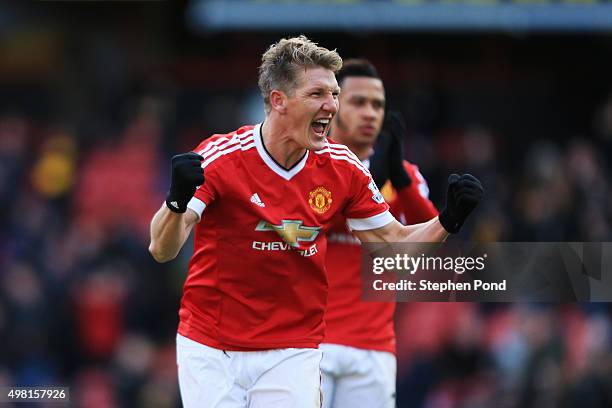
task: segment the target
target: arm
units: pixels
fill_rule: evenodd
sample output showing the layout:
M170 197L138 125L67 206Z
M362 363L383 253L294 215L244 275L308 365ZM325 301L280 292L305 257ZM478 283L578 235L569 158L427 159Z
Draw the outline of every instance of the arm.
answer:
M434 242L443 242L448 237L449 233L442 225L437 216L424 223L405 226L395 220L388 224L380 228L371 230L359 231L353 231L359 240L363 242L381 242L392 243L415 242L433 243Z
M169 210L165 203L164 203L154 216L151 222L150 235L151 233L151 241L149 247L149 251L155 260L160 263L167 262L174 259L177 255L189 236L193 227L200 218L193 210L189 209L184 213L176 213Z
M199 221L199 215L194 211L187 208L187 204L194 194L198 185L204 184L204 174L201 166L202 156L191 152L184 154L177 155L172 158L171 186L165 202L152 219L150 231L151 239L149 251L157 262L166 262L175 258L187 239L195 223Z
M440 213L439 217L435 217L424 223L408 226L404 226L395 220L382 227L370 230L354 231L355 235L363 242L405 243L410 242L443 242L449 234L458 232L469 215L482 199L483 189L481 183L474 177L468 174L461 175L453 174L449 178L446 206Z
M389 204L394 214L403 214L405 218L406 224L413 224L425 222L438 215L438 211L428 197L428 187L426 182L416 166L404 161L403 166L406 172L413 181L409 186L396 190L392 200Z

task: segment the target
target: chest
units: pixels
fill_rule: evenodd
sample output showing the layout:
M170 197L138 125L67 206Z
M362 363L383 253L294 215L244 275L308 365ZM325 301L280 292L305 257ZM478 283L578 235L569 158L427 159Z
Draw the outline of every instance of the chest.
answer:
M316 164L305 167L288 180L271 171L264 163L239 164L230 168L220 182L218 203L232 220L250 226L266 222L272 225L286 225L327 229L335 215L341 212L347 202L348 188L347 183L339 172Z

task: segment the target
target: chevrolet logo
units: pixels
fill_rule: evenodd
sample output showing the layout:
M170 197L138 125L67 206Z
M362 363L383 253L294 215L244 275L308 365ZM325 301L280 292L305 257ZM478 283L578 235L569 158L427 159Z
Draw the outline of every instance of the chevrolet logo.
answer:
M255 230L258 231L276 231L284 241L293 247L298 248L299 246L299 242L311 242L315 240L320 231L321 227L308 227L302 226L303 222L299 220L282 220L281 225L274 225L262 220L260 221Z

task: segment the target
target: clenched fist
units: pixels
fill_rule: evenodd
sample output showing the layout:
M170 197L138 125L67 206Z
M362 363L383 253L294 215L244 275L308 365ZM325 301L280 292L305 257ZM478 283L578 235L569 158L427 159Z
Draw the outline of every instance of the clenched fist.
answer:
M457 233L469 215L481 200L484 192L481 182L476 178L469 174L457 175L459 174L451 174L448 179L448 183L446 207L439 213L439 220L442 225L449 233Z
M185 213L187 204L194 194L198 185L204 184L204 172L201 164L203 157L198 154L193 152L173 156L171 166L171 186L166 198L166 205L172 211L178 213Z

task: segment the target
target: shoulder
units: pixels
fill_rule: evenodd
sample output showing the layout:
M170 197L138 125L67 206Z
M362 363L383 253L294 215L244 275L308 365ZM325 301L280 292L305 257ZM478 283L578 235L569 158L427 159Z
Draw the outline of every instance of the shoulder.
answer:
M211 168L240 156L240 153L247 151L255 147L253 135L254 124L242 127L235 131L225 134L215 134L201 142L194 151L203 157L202 167L206 169L207 167Z
M408 174L413 180L415 179L422 183L426 183L426 181L424 177L419 170L418 166L406 160L404 160L403 164Z
M314 152L317 159L324 162L328 162L333 166L340 168L346 171L357 172L369 177L371 176L368 170L352 151L344 145L336 142L332 139L328 139L326 145L323 149Z

